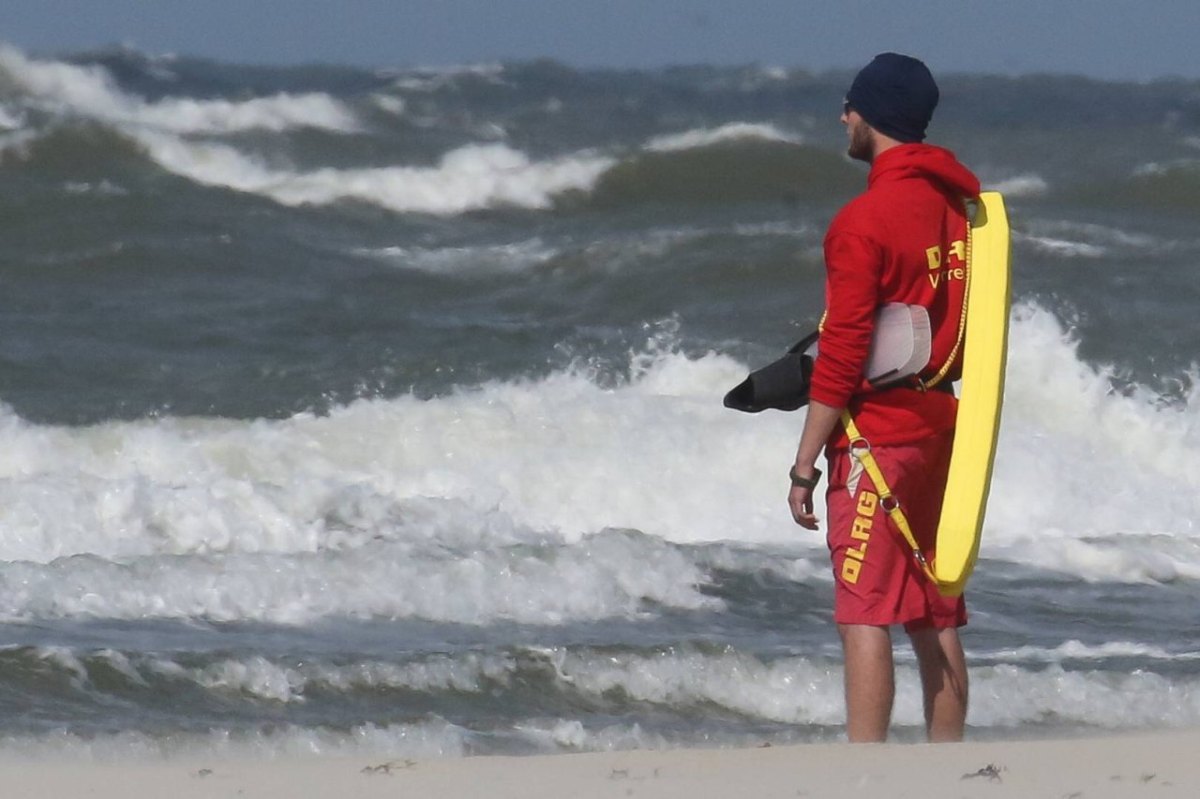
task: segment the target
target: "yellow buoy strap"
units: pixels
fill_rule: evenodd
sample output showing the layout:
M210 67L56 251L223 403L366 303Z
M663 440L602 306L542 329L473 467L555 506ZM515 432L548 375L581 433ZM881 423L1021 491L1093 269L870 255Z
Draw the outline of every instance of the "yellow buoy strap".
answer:
M956 341L948 357L936 374L927 380L922 380L918 377L917 384L924 391L935 387L945 378L955 362L963 345L967 320L967 306L970 290L972 270L971 265L972 235L971 214L972 216L971 199L964 200L967 219L964 256L965 272L964 288Z
M862 436L848 410L842 410L841 419L849 439L851 455L857 459L873 482L880 497L880 503L897 529L909 545L918 564L929 579L938 585L938 581L918 544L898 499L893 495L879 466L871 451L869 441Z

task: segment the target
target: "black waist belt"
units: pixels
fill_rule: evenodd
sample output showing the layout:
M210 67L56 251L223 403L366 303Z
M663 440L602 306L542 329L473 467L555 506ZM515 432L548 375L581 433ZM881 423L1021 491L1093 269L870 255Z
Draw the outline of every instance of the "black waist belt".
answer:
M954 396L955 394L952 382L944 380L932 386L926 386L919 384L914 384L910 385L906 384L900 386L923 393L932 392L939 392L948 394Z

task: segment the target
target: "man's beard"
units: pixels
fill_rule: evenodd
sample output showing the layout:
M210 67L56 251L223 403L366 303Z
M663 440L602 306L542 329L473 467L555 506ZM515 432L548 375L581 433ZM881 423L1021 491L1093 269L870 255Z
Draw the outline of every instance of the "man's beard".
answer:
M873 149L869 129L866 123L861 121L856 125L852 126L850 130L850 140L847 152L850 158L870 163L873 159Z

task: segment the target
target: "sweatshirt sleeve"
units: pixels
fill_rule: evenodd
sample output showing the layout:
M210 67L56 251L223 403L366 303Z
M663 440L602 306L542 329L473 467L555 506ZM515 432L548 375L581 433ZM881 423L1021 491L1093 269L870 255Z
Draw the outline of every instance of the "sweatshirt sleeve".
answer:
M835 226L826 239L824 249L827 275L826 288L826 311L810 388L810 398L839 409L847 406L851 397L862 383L866 360L873 331L882 269L882 254L877 244L867 237L854 233L837 231Z

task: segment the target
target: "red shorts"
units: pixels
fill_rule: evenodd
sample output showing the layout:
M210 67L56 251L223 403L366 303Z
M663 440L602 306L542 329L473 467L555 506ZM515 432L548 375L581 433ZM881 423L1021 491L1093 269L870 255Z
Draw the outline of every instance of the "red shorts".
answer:
M909 632L927 628L945 629L967 624L964 598L943 598L917 562L909 546L880 503L878 488L847 450L841 449L829 453L827 506L828 512L828 545L831 551L835 585L834 615L836 623L881 626L903 623ZM914 443L873 447L871 451L927 559L931 561L949 464L953 435L952 430Z

